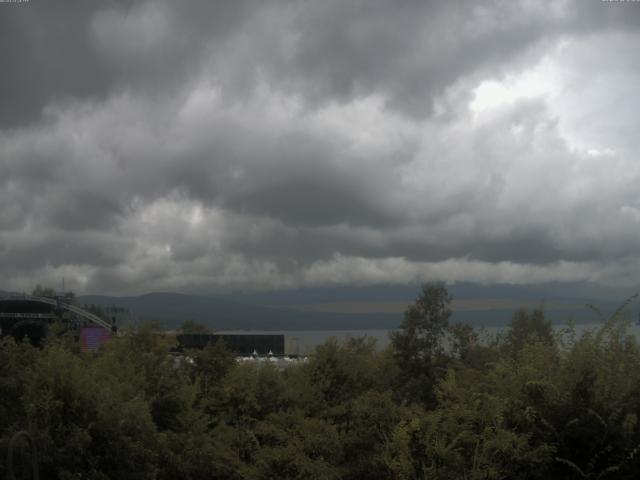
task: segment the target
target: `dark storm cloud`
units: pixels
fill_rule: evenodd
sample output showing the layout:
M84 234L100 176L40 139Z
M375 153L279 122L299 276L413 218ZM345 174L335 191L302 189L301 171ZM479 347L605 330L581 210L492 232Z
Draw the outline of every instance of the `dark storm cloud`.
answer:
M62 5L55 2L33 0L29 5L10 5L0 11L0 62L4 66L0 81L0 126L7 128L38 120L44 107L53 100L102 99L114 90L132 88L145 95L157 94L164 90L172 91L189 78L192 69L197 69L208 40L223 38L239 26L248 8L245 1L192 1L188 8L166 2L138 2L131 0L112 0L108 2L71 0Z
M285 68L287 85L301 90L311 99L337 98L346 100L373 92L384 92L390 105L403 111L421 116L430 112L434 97L456 79L496 60L508 57L540 37L540 18L534 18L532 22L523 22L515 4L505 3L492 12L483 12L484 8L469 4L450 2L338 2L317 3L299 16L299 42ZM508 21L496 29L492 24L500 22L493 15L503 17Z
M4 273L27 272L35 273L43 268L43 262L48 266L56 268L65 265L84 264L105 267L121 261L122 257L120 252L132 248L132 241L125 238L119 238L105 234L92 234L77 238L68 236L64 231L56 230L40 231L38 236L27 232L16 232L9 236L5 236L1 244L3 253L0 257L0 267Z
M1 122L6 128L38 119L47 103L55 99L102 98L113 90L133 88L140 94L176 93L179 87L206 66L214 68L213 75L231 93L245 93L253 88L257 71L288 92L295 91L308 101L345 100L374 92L383 92L391 105L422 115L430 110L434 97L455 80L485 66L500 70L503 62L549 34L608 28L639 28L639 10L622 7L605 9L596 2L557 2L551 6L514 2L390 2L379 0L368 2L332 1L308 4L295 2L194 1L185 6L168 1L138 2L123 0L105 2L72 0L63 6L54 2L34 1L28 6L4 7L0 14L0 61L6 66L0 79Z
M0 265L9 273L8 286L18 288L64 275L78 280L77 288L98 290L219 288L234 285L264 288L330 282L407 281L424 274L443 278L520 281L560 278L629 278L629 259L640 259L637 239L640 211L637 194L637 94L640 11L639 5L602 2L476 2L348 1L304 2L194 1L187 5L169 1L32 2L0 5L0 107Z
M88 39L88 28L98 2L78 1L70 1L64 9L54 2L34 2L26 8L15 5L0 10L0 61L3 66L0 78L0 125L7 128L39 119L43 106L56 97L81 97L103 94L109 88L111 79L103 63L94 61L95 53Z

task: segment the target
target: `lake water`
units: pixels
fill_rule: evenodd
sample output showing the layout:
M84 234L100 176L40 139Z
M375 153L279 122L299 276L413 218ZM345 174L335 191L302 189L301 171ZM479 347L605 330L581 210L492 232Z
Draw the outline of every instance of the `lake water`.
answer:
M379 348L384 348L390 343L389 334L394 330L384 329L373 329L369 330L310 330L288 331L245 330L223 331L216 332L223 334L285 334L285 352L292 353L307 354L313 351L317 346L322 344L331 338L335 338L341 342L349 338L368 336L375 339ZM574 325L577 336L581 335L588 330L593 330L602 326L602 323L588 323ZM477 330L482 336L491 336L505 329L507 327L485 327ZM640 326L634 324L629 327L631 332L640 340ZM566 328L566 325L554 325L553 328L557 331Z

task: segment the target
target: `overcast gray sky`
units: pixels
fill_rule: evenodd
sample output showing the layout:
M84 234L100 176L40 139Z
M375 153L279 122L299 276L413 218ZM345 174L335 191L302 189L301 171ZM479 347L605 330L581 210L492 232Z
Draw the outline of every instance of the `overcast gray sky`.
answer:
M220 290L443 280L489 282L591 281L635 287L640 278L640 2L566 1L255 0L201 1L33 1L0 5L0 289L31 289L35 283L59 286L62 276L75 292L132 293L162 290L205 292Z

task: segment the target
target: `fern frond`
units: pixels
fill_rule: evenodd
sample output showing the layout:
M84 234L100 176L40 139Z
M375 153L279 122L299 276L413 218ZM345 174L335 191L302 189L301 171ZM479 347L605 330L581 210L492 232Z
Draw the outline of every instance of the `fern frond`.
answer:
M604 322L605 321L604 316L600 309L595 306L596 305L590 304L586 304L586 307L590 309L593 313L595 313L597 317L599 317L600 320Z
M617 473L620 469L620 465L615 465L617 466L612 466L607 468L601 472L600 472L596 478L596 480L598 480L612 473Z
M610 453L612 449L613 448L609 445L608 445L595 454L590 460L588 465L590 473L591 472L595 472L596 470L596 466L599 460L604 456Z
M605 322L605 323L596 336L596 340L599 344L599 342L607 331L611 330L617 322L623 312L625 312L629 306L639 295L636 293L624 301L609 317Z
M555 460L569 467L579 474L581 478L588 478L584 471L573 462L569 460L563 458L557 457L555 457Z
M596 418L603 427L606 431L607 429L607 423L603 418L602 416L597 413L597 412L590 408L588 410L587 408L587 413Z

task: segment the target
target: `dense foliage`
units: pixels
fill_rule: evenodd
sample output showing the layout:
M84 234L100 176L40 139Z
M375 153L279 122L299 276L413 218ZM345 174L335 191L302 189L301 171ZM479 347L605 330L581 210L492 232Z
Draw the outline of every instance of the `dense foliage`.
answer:
M503 335L482 339L470 326L450 324L449 296L443 286L426 286L387 349L380 351L370 338L351 339L343 343L329 341L316 349L309 362L280 371L269 365L238 364L223 345L215 345L182 359L169 355L172 340L148 325L111 341L98 355L82 355L71 339L61 336L38 348L5 338L0 343L0 434L6 438L25 427L32 433L39 448L41 478L80 479L438 479L637 478L640 462L640 348L618 312L597 330L578 337L571 327L555 334L541 310L515 312L511 326Z

